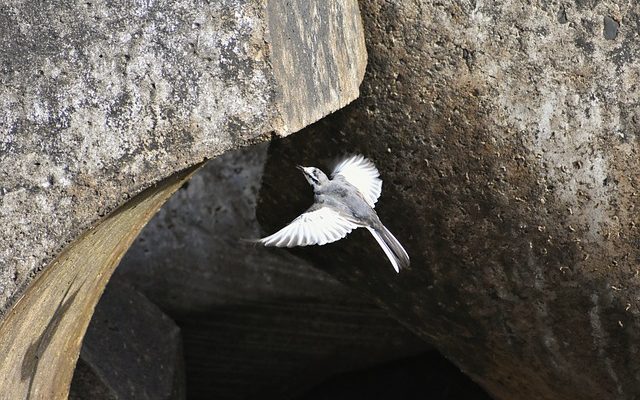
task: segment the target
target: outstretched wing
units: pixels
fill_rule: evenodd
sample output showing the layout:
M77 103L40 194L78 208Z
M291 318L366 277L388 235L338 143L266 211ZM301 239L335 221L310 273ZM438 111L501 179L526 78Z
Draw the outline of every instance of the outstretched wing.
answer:
M288 247L312 245L314 244L321 245L333 242L345 237L346 235L358 226L331 208L314 205L306 212L302 214L295 219L288 225L275 233L259 240L259 242L267 246Z
M382 181L379 177L379 172L371 161L360 155L353 155L339 162L332 173L332 178L342 176L347 182L356 187L370 206L373 208L381 193L382 187Z

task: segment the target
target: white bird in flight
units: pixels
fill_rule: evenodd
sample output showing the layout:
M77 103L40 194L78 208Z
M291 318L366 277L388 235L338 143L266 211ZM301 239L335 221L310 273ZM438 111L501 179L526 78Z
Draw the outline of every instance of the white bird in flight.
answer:
M288 247L314 245L323 245L343 238L354 229L363 227L369 230L387 256L396 272L410 265L409 256L400 243L382 223L374 209L375 204L381 194L382 184L378 171L372 162L361 155L353 155L339 162L329 178L319 169L314 167L299 167L314 191L315 200L312 206L288 225L272 235L259 239L258 242L266 246Z

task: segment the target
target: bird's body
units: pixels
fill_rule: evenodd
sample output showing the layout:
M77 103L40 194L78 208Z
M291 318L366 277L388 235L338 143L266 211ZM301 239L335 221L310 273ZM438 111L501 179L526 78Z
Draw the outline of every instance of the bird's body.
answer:
M368 205L364 198L360 194L355 187L342 179L335 179L330 181L316 192L314 192L315 198L315 204L330 207L338 211L342 214L364 226L372 225L380 222L374 209Z
M259 240L263 244L268 246L289 247L316 244L321 245L341 239L353 229L363 227L369 230L382 248L397 272L402 268L409 266L409 257L404 249L394 236L383 225L373 207L381 192L382 182L379 178L379 174L373 163L360 155L347 158L338 164L329 179L320 169L313 167L299 167L314 190L314 205L284 228L274 234Z

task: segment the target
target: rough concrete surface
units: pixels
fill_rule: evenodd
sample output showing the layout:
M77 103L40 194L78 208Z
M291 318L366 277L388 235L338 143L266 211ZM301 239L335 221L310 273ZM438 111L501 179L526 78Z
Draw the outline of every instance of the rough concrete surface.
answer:
M377 213L406 247L412 259L412 268L396 275L369 234L359 230L337 244L293 250L350 286L367 292L402 322L427 339L498 399L635 399L640 391L640 337L639 218L637 209L640 174L638 111L640 59L640 5L634 2L592 1L461 1L451 2L370 0L361 2L369 62L359 101L300 133L271 144L257 213L270 233L309 206L311 192L295 164L317 165L343 151L361 152L376 161L384 182Z
M102 217L154 182L224 151L268 136L273 131L283 136L356 99L366 58L356 0L316 2L312 6L298 7L295 15L273 14L277 1L245 0L206 1L192 0L147 2L59 1L40 3L13 0L0 4L0 171L0 316L35 274L54 258L61 249ZM295 34L278 35L288 22L296 22ZM302 82L297 93L282 83L291 81ZM306 92L318 92L324 95L311 98ZM315 69L332 73L311 74Z
M188 168L229 149L267 138L272 131L283 136L355 99L366 59L356 2L322 2L297 14L299 33L270 40L270 34L282 28L267 1L252 0L153 2L132 3L76 2L61 0L44 4L15 1L0 4L0 102L4 111L0 118L0 227L0 348L4 358L0 365L0 385L3 394L11 398L66 398L83 336L94 307L119 260L149 218L192 171ZM308 74L315 68L331 70L333 74L306 80L303 89L332 94L311 99L282 87L283 73L293 78ZM291 95L298 97L296 114L287 114ZM299 63L277 65L274 56L296 59ZM335 53L349 51L349 58Z

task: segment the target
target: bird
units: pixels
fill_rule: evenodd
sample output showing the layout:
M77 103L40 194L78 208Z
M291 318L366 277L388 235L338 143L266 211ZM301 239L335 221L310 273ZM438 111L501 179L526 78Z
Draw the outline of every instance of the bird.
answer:
M313 205L283 228L273 234L257 240L261 244L266 246L287 247L315 245L322 245L340 240L353 230L359 228L366 228L373 236L382 249L397 273L410 265L410 259L404 248L391 232L383 225L374 208L382 190L382 181L379 173L372 161L359 154L345 157L337 163L329 178L320 168L297 166L314 190L314 201Z

